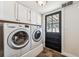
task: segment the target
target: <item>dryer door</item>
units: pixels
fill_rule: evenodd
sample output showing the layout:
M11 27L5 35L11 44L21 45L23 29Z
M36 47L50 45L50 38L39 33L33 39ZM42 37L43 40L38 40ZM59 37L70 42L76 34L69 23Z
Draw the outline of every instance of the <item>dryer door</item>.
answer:
M10 47L16 49L22 48L26 46L28 44L29 40L29 34L27 30L25 29L18 29L16 30L11 33L10 34L8 37L8 38L7 42Z
M36 42L40 41L42 36L42 33L41 29L36 29L33 33L33 40Z

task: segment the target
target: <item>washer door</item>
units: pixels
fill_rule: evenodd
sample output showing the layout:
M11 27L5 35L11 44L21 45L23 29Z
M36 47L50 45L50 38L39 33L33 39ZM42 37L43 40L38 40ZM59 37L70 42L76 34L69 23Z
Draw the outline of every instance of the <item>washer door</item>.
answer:
M8 37L8 38L7 42L10 47L16 49L22 48L26 46L28 44L29 40L29 34L27 30L25 29L18 29L16 30L11 33L10 34Z
M34 31L33 34L33 39L36 43L37 42L41 40L42 33L40 29L38 29Z

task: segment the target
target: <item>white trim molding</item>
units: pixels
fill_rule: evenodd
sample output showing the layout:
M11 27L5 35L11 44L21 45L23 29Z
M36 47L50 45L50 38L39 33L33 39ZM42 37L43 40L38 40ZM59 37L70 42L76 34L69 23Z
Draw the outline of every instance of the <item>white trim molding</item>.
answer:
M64 52L61 53L61 54L66 56L69 57L78 57L70 53Z

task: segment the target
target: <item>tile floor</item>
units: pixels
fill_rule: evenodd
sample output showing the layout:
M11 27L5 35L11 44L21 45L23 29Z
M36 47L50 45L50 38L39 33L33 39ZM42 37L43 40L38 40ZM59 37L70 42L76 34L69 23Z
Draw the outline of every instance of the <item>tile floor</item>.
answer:
M61 54L61 53L49 48L45 47L44 50L36 57L65 57L65 56Z

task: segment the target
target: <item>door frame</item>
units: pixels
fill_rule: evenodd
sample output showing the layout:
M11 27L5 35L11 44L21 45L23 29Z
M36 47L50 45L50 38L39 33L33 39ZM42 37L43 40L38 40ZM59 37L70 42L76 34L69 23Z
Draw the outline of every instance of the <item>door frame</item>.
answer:
M46 20L47 16L49 16L55 14L60 13L61 17L60 18L60 23L59 21L60 28L61 40L61 54L63 51L63 42L62 38L63 40L62 33L63 35L62 23L63 25L62 18L63 20L62 15L62 10L57 10L59 11L52 12L46 15L45 16L45 32L46 34L47 29L46 31L47 27L46 29L47 23L47 18ZM45 39L47 35L45 34Z

